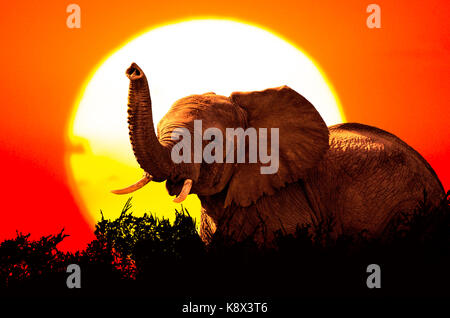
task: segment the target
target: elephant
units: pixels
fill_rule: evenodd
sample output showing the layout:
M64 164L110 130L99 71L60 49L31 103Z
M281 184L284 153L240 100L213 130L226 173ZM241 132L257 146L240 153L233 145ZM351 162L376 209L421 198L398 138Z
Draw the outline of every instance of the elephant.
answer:
M181 202L190 194L197 194L202 206L200 232L201 237L206 243L217 230L238 242L252 235L259 244L272 244L275 231L281 230L287 233L294 233L298 226L308 225L313 227L328 220L333 219L332 233L350 235L364 231L372 237L381 237L390 221L401 213L412 212L423 199L425 190L430 203L436 207L445 195L443 186L432 168L420 154L396 136L378 128L358 123L343 123L328 127L317 110L306 98L287 86L249 92L234 92L228 97L209 92L204 94L187 96L175 102L158 124L156 134L154 128L150 93L146 76L139 66L134 63L125 71L129 80L128 117L130 141L137 161L145 174L137 183L123 189L112 191L117 194L125 194L138 190L150 181L165 182L169 195L176 195L175 202ZM174 163L170 152L176 144L173 135L176 129L183 128L194 133L194 120L201 120L203 131L213 126L224 132L226 128L273 127L279 128L279 167L275 174L260 174L261 162L186 162ZM201 145L206 146L209 141L204 139Z

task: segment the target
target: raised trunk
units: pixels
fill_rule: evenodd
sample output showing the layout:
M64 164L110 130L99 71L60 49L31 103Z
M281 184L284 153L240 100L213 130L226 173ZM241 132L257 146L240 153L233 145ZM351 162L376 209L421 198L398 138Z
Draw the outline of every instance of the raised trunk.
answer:
M141 168L153 176L153 180L160 182L166 180L170 174L172 163L169 150L161 145L155 133L152 115L151 102L150 94L147 80L145 75L139 67L133 62L132 65L127 69L126 74L130 80L128 102L128 119L130 139L135 156Z

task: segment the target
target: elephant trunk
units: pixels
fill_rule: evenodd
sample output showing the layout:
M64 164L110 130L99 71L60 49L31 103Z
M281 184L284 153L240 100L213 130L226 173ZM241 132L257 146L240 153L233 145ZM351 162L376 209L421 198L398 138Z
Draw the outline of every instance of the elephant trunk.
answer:
M155 133L153 121L150 94L147 80L145 75L141 69L133 62L126 72L126 75L130 80L128 102L128 119L130 139L133 151L138 162L142 169L152 176L154 181L160 182L166 180L170 174L172 162L170 156L170 151L160 143Z

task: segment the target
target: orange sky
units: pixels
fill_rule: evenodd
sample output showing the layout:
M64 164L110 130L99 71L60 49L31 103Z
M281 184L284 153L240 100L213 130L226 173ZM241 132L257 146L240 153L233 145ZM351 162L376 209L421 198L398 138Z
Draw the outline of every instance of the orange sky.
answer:
M75 199L68 186L68 177L64 161L67 127L74 101L88 75L107 54L121 46L131 37L153 26L198 17L212 17L229 18L262 26L279 34L302 49L316 61L332 83L342 104L347 120L377 126L395 134L419 151L431 163L447 190L450 183L450 170L447 161L450 151L449 126L450 67L449 14L450 5L448 1L274 1L233 1L167 1L62 1L2 4L0 12L0 32L2 41L0 86L2 99L0 122L0 142L2 214L0 225L0 240L14 235L16 230L33 233L34 237L55 233L64 227L70 236L64 246L68 248L77 248L92 239L92 230L81 215ZM366 5L374 2L381 6L382 29L368 29L364 23L368 15L365 11ZM76 2L81 8L81 29L67 29L66 24L66 5Z

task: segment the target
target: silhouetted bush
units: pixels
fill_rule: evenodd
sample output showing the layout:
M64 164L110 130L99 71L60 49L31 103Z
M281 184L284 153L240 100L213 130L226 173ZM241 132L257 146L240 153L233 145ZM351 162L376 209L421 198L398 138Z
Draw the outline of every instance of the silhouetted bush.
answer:
M423 201L411 215L402 214L391 222L380 239L368 239L363 231L355 236L342 235L336 238L331 233L332 220L327 220L313 228L306 226L298 227L295 233L289 235L282 230L275 232L274 246L270 248L259 247L251 237L241 242L236 242L218 232L214 234L209 245L205 245L198 236L195 222L186 210L176 211L174 221L145 214L139 218L131 214L131 197L126 203L119 217L113 220L102 219L96 224L95 238L83 251L72 253L58 251L57 246L66 236L63 231L34 241L29 239L30 234L17 233L17 238L6 240L0 244L0 294L8 296L109 296L170 296L197 295L216 296L225 295L300 296L313 297L336 296L376 297L380 296L436 296L443 297L449 295L450 241L450 190L439 207L433 208L428 204L425 192ZM377 290L368 289L366 285L366 267L374 263L382 267L382 288ZM66 269L69 264L77 264L81 266L82 289L67 289L66 284Z

